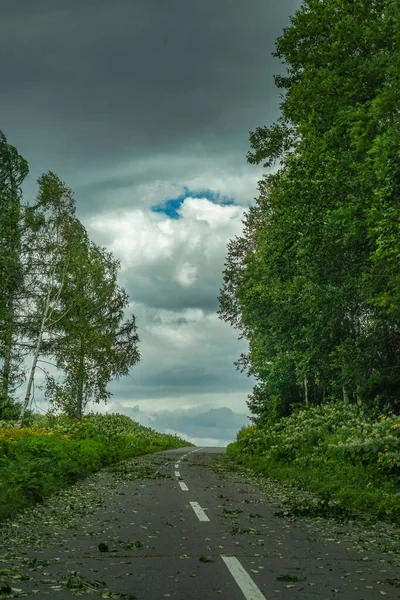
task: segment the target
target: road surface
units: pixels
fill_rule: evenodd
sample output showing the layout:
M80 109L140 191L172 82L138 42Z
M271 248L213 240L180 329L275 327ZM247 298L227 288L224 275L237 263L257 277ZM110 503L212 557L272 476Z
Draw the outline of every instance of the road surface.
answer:
M110 473L98 473L42 506L0 529L0 572L3 597L24 597L70 599L82 594L86 598L136 598L140 600L245 600L323 600L338 599L349 600L400 599L400 577L394 557L361 552L337 536L330 541L301 521L293 522L275 515L276 508L269 503L258 487L215 471L210 466L225 450L221 448L194 448L190 447L155 454L138 459L146 465L142 479L123 478L123 470L111 484ZM60 514L66 527L60 529ZM155 478L155 469L162 475Z

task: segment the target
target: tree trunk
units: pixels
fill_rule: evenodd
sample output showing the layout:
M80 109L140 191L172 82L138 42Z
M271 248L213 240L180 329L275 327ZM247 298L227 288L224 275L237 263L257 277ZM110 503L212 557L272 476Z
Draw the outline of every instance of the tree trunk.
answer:
M76 411L76 419L78 422L81 421L83 414L83 398L84 376L84 353L83 340L81 336L80 353L79 371L78 380L77 400Z
M344 403L348 404L349 403L349 399L347 390L345 386L342 387L343 395L343 399Z
M43 328L42 326L38 337L34 355L33 359L26 392L23 405L18 422L18 426L22 427L24 416L30 400L31 392L33 384L36 367L40 351L42 340L43 332ZM41 325L44 325L43 321Z
M358 385L357 383L356 392L357 405L360 406L362 405L361 390L359 383Z
M76 419L78 422L81 421L83 413L83 378L79 378L78 385L77 398L76 415Z
M30 373L23 405L18 422L18 426L22 427L24 416L30 400L31 392L33 384L36 367L40 352L42 341L44 331L48 316L50 304L52 285L49 285L49 289L47 295L44 312L38 336L34 354Z
M308 380L306 376L304 378L304 390L305 404L308 408L309 404L308 385Z

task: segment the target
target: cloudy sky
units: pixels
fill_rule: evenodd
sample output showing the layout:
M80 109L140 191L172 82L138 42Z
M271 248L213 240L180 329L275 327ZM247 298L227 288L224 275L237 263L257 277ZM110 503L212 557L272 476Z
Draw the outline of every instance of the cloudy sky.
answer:
M216 314L227 241L240 233L243 212L253 203L262 170L246 164L249 131L274 121L279 113L279 92L274 86L273 75L283 71L279 62L271 56L275 41L300 5L301 0L34 0L2 0L0 10L0 128L30 164L30 174L24 188L25 199L36 196L36 179L42 173L51 169L75 192L79 215L94 241L111 249L122 262L121 283L129 292L140 334L142 360L129 377L110 386L114 396L107 410L122 412L161 431L176 432L201 445L226 445L242 425L248 424L246 399L253 382L235 370L233 363L246 346Z

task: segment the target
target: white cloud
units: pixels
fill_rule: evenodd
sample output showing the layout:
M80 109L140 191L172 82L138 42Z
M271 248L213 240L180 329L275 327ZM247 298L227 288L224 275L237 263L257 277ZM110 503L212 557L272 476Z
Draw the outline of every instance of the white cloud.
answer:
M184 281L192 281L198 271L204 271L204 261L212 262L216 259L223 260L226 245L229 239L241 232L244 207L228 205L221 206L203 198L189 198L185 199L179 210L181 219L172 219L164 214L138 209L111 211L93 216L88 224L88 228L94 239L108 246L122 262L124 270L132 268L145 268L152 264L158 265L161 269L162 264L168 263L170 272L182 273L179 283L185 285Z
M188 221L193 223L200 222L207 224L211 231L225 230L223 228L231 228L233 223L240 222L244 212L243 207L235 205L220 205L212 202L204 198L199 198L187 197L179 210L181 216Z
M197 278L197 267L194 266L187 261L185 261L180 268L176 274L175 279L181 286L185 287L189 287L194 284Z
M246 207L234 205L219 205L204 198L187 197L179 208L180 219L171 219L167 215L137 208L110 211L95 215L89 223L89 233L94 240L109 247L121 261L122 267L121 279L131 296L131 309L136 315L140 339L141 361L134 369L131 377L112 384L113 400L125 412L137 407L133 417L143 424L150 424L161 411L198 409L200 415L211 409L227 407L240 414L248 414L246 400L252 386L252 381L236 371L233 363L246 348L244 342L237 341L237 333L216 315L218 290L221 284L227 242L242 231L242 219ZM204 435L216 445L225 438L221 429L219 436Z
M191 393L189 389L186 393L182 394L177 393L172 396L148 397L141 399L130 399L129 394L125 398L123 393L119 393L115 386L112 404L116 403L122 407L128 409L137 406L143 414L150 415L156 414L160 411L165 410L185 410L196 409L199 413L205 412L213 408L220 408L229 407L235 412L241 414L249 414L248 408L246 404L246 391L233 391L197 393Z

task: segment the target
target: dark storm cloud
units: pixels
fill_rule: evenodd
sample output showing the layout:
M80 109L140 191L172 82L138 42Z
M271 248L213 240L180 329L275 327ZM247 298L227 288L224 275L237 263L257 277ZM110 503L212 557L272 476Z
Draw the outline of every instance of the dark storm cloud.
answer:
M3 125L10 140L16 142L29 161L42 170L57 167L65 171L84 169L89 163L104 164L117 163L122 156L139 157L191 148L194 142L209 153L224 151L243 160L249 130L276 116L278 99L273 90L272 74L281 68L270 56L275 39L298 4L299 0L156 0L61 1L35 2L2 2L0 23L1 95ZM41 156L47 160L47 164L41 163Z
M226 373L217 370L213 371L208 368L203 368L199 365L182 365L174 368L162 369L159 368L152 378L152 382L156 390L164 390L164 392L171 392L174 388L178 394L182 389L186 390L189 388L195 392L206 392L214 390L219 392L225 390L226 392L238 389L232 381L231 385L227 385L226 377ZM140 377L136 377L134 382L140 385ZM242 377L239 381L242 382Z
M179 366L175 368L164 369L159 365L154 365L151 373L139 366L133 372L132 380L121 380L110 385L110 389L116 399L120 398L132 401L143 400L149 398L165 398L169 396L174 396L185 394L189 389L191 394L200 393L204 394L211 393L226 394L242 391L244 400L246 399L249 386L248 378L236 371L232 363L236 357L232 357L231 363L225 360L226 366L210 362L206 368L193 364Z
M166 269L166 275L160 272L152 274L156 268L148 268L149 274L141 279L139 273L132 273L126 280L125 288L130 292L137 302L142 302L148 306L154 308L162 308L175 311L184 308L202 308L205 313L214 312L218 310L218 287L220 282L222 270L222 261L220 266L217 262L216 267L221 266L221 268L215 269L213 281L206 281L205 277L198 286L189 288L184 288L178 285L168 277L170 270Z

